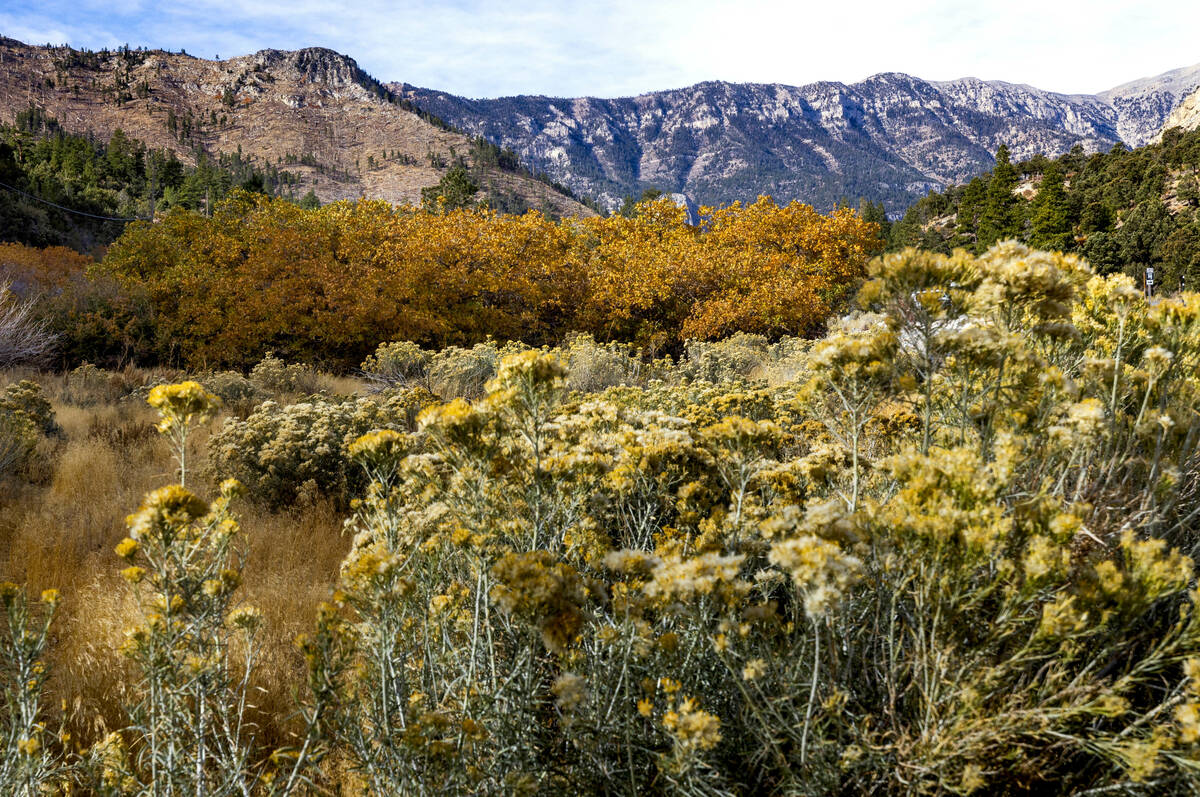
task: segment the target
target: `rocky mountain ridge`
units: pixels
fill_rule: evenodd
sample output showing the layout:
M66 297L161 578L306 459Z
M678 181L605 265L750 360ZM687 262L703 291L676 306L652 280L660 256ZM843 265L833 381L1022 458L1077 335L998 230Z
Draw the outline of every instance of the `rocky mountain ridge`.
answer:
M489 163L473 163L478 153L471 139L397 98L347 56L320 47L293 51L266 50L217 62L159 50L79 51L64 47L34 47L0 37L0 122L13 123L18 113L36 106L70 132L94 134L106 142L117 128L152 147L175 151L183 162L194 163L201 154L237 153L260 165L272 165L295 176L297 197L311 190L324 202L365 196L402 204L419 204L422 189L435 184L456 162L471 165L483 192L513 208L535 207L557 215L592 215L593 211L516 168L503 169Z
M469 99L401 83L388 84L392 91L458 127L515 150L523 160L580 193L593 195L610 207L646 187L684 193L707 205L750 199L763 192L784 200L798 198L824 207L861 197L885 201L893 213L930 190L961 182L991 166L997 146L1007 143L1015 158L1066 152L1077 144L1092 152L1120 142L1135 148L1155 138L1174 109L1200 85L1200 64L1122 85L1097 95L1065 95L1029 86L970 78L935 83L900 73L882 73L853 84L822 82L801 86L707 82L685 88L614 99L523 96L492 99Z
M895 215L928 191L959 183L991 167L996 147L1007 143L1014 158L1065 152L1078 145L1089 151L1151 142L1166 123L1190 124L1183 101L1200 87L1200 64L1128 83L1097 95L1065 95L1028 86L969 78L934 83L900 73L880 73L857 83L822 82L801 86L707 82L681 89L613 99L528 96L475 100L401 83L382 84L363 71L352 58L327 49L269 50L216 62L163 51L85 52L62 47L32 47L0 37L0 122L36 105L73 132L90 132L103 138L118 128L154 147L173 149L187 162L203 154L235 153L294 175L297 194L312 189L323 202L365 196L412 204L455 163L469 164L494 205L507 209L541 208L557 215L588 215L592 211L530 174L540 172L582 196L595 197L611 209L650 186L701 204L721 204L769 193L783 201L799 199L823 208L862 197L884 202ZM497 145L516 151L499 159ZM492 142L481 148L472 138L478 136Z

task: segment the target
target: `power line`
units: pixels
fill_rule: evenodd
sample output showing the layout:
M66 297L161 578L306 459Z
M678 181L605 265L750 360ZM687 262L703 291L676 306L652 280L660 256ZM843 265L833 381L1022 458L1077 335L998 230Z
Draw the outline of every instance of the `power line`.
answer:
M41 203L54 207L65 212L96 219L108 221L112 221L129 222L143 220L139 218L129 218L102 216L72 209L49 201L2 182L0 182L0 187L5 188Z

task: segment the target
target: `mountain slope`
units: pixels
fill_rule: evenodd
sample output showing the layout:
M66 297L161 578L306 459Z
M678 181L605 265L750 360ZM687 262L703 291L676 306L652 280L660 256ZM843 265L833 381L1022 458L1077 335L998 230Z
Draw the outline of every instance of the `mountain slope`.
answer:
M323 202L367 196L397 203L419 203L421 189L434 184L459 159L473 166L472 139L445 127L394 97L350 58L320 47L290 52L268 50L219 62L161 51L82 52L66 48L30 47L10 39L0 39L0 120L9 122L32 105L42 110L71 132L91 132L107 140L117 128L152 147L178 151L180 159L193 163L198 153L240 153L255 162L280 166L299 177L298 195L312 189ZM592 213L578 202L521 172L480 163L475 170L479 184L511 205L538 207L557 215Z
M1077 144L1092 152L1119 142L1138 147L1153 138L1179 102L1200 84L1199 65L1127 84L1100 95L1063 95L1027 86L971 78L935 83L897 73L883 73L854 84L824 82L801 86L713 83L619 99L562 99L530 96L474 100L399 83L388 86L399 95L461 128L515 150L528 163L577 191L596 196L609 205L648 186L687 193L704 203L717 204L770 192L780 199L799 198L825 208L844 198L867 197L884 201L894 209L905 206L929 190L959 182L991 166L996 148L1005 142L1020 159L1040 152L1058 154Z

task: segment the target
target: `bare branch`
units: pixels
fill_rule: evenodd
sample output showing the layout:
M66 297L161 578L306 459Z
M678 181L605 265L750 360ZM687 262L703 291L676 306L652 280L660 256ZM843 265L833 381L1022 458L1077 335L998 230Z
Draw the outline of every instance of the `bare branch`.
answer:
M21 299L11 288L11 282L0 283L0 368L26 364L37 364L45 361L55 351L58 336L52 332L45 321L37 318L34 312L35 299Z

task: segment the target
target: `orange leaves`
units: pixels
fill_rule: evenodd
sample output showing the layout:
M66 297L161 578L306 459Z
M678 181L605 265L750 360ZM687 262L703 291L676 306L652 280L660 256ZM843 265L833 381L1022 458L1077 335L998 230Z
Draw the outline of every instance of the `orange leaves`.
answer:
M16 243L0 243L0 284L11 282L15 291L23 294L62 290L74 279L82 275L94 262L92 258L61 246L40 249Z
M436 215L379 201L338 202L310 212L287 202L238 192L216 208L212 218L176 210L155 224L134 224L112 248L103 266L129 283L144 287L155 307L161 357L181 355L189 363L248 365L273 348L291 358L356 364L381 341L406 339L428 346L470 344L489 336L538 343L557 341L574 329L654 348L677 348L685 338L716 338L739 330L775 335L810 331L856 286L868 257L878 248L877 229L846 209L825 216L798 202L780 208L766 197L750 205L706 210L703 228L687 226L684 211L667 199L641 204L635 216L553 222L534 211L518 217L464 209Z
M826 217L797 202L780 208L767 196L746 207L736 203L723 209L703 208L701 214L705 221L700 231L685 225L683 212L666 199L639 205L639 217L595 220L590 223L595 240L588 262L590 283L588 327L596 332L648 344L656 337L674 346L688 338L713 339L740 331L771 335L804 334L818 324L857 286L868 258L881 248L877 226L862 221L854 212L843 208Z

